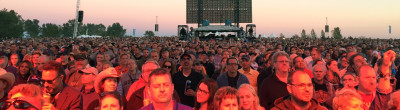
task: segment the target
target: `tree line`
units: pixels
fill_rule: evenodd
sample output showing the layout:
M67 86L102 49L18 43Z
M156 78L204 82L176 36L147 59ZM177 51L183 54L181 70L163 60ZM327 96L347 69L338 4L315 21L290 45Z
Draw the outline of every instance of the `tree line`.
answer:
M45 23L41 25L39 20L35 19L30 19L24 20L18 13L13 10L2 9L0 12L0 38L6 39L13 38L21 38L24 36L35 38L40 37L72 37L73 35L74 25L75 19L68 20L67 22L62 24L63 25L59 25L52 23ZM97 35L102 36L121 37L125 35L126 31L120 23L116 22L111 25L106 27L106 26L100 23L101 24L86 23L88 24L78 23L78 35Z

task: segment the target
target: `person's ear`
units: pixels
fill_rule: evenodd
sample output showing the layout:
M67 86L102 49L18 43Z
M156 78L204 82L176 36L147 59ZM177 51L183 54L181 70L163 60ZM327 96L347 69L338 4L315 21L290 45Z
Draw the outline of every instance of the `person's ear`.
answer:
M288 84L287 85L287 89L290 95L291 93L292 95L292 85Z

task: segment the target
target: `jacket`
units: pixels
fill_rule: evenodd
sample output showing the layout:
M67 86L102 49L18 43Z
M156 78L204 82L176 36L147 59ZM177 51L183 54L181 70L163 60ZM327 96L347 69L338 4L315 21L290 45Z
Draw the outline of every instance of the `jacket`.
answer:
M289 96L287 96L276 99L274 103L275 107L274 107L270 110L295 110L295 108L292 104L290 100L291 98L290 94ZM310 107L306 110L326 110L328 109L324 107L320 105L319 105L317 101L313 99L311 99L310 103L311 103Z
M64 83L64 88L62 90L58 95L58 97L56 101L55 99L55 104L52 104L59 110L82 110L83 104L82 94L77 90L65 84Z
M194 109L190 107L179 103L174 100L173 101L174 105L173 110L192 110ZM140 109L141 110L155 110L153 104L150 104Z
M229 86L228 78L228 74L227 76L228 73L223 73L225 74L222 74L218 77L216 81L217 81L217 83L220 88L225 86ZM237 72L237 76L238 74L239 76L236 87L234 88L238 89L239 88L241 84L245 84L245 83L249 84L249 81L246 76L242 74L239 72Z

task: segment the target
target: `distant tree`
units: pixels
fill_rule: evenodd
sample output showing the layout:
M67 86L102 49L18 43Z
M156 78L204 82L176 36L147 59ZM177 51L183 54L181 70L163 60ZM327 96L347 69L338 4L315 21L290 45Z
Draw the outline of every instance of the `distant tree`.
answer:
M74 19L70 19L72 20L69 20L65 23L62 25L62 29L61 33L63 37L72 37L73 35L74 25L74 21L75 23Z
M112 25L107 27L107 32L106 30L107 36L116 37L123 37L125 35L126 31L127 30L122 28L124 27L122 26L117 22L118 23L113 23Z
M321 30L321 39L326 39L324 30Z
M300 38L299 35L296 34L291 37L297 39Z
M43 24L42 27L42 37L60 37L61 33L61 30L59 26L55 24L49 23L45 23L47 24Z
M311 31L311 38L316 39L317 37L316 33L315 32L313 28Z
M13 10L8 11L8 10L4 8L4 9L0 11L0 38L4 39L11 38L17 38L22 37L23 33L23 25L24 23L20 15Z
M153 31L147 30L146 32L145 30L144 36L147 37L153 37L155 35Z
M29 19L25 21L24 24L24 29L30 36L34 38L37 37L38 37L38 35L40 31L39 20L35 19L31 20Z
M307 38L306 31L303 29L301 33L301 37L303 38Z
M286 37L282 34L284 33L280 33L280 38L284 38Z
M102 24L93 24L89 23L85 25L84 26L86 27L85 32L86 34L86 28L88 32L88 35L98 35L103 36L106 32L106 27Z
M339 27L335 27L333 31L332 32L332 37L336 39L342 39L343 38L341 32L340 28Z

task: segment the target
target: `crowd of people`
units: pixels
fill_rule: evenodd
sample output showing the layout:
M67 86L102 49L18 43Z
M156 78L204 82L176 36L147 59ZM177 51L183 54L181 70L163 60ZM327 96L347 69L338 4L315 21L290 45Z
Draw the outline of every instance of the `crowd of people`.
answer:
M0 44L0 110L26 109L31 110L174 110L316 110L346 110L350 109L361 110L400 110L400 79L400 57L399 53L400 40L392 39L317 39L295 38L284 39L278 38L260 38L250 41L240 41L232 39L219 41L214 40L202 41L196 39L192 41L179 41L177 37L157 37L145 38L108 37L104 38L81 38L77 39L63 38L36 38L3 40Z

